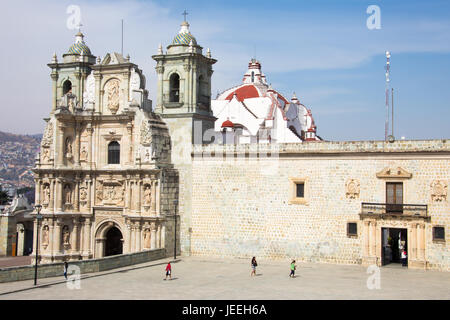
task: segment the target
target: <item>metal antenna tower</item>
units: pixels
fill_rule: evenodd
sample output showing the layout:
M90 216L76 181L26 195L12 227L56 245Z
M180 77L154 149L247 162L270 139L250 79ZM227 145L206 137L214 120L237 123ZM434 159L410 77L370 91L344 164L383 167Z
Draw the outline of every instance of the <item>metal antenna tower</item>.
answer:
M385 68L386 72L385 74L386 76L386 111L385 130L385 141L389 140L388 139L389 121L389 97L390 77L390 56L391 56L389 51L386 51L386 57L387 59Z

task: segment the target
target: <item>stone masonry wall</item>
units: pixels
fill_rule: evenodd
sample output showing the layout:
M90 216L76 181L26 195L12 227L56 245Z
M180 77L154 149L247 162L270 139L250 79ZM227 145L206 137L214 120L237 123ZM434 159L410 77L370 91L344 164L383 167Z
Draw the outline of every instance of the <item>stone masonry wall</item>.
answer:
M361 264L363 250L363 227L360 215L362 202L386 203L385 180L377 178L376 174L386 168L402 168L412 174L412 178L404 180L403 203L416 204L427 204L431 220L426 225L426 241L425 250L429 268L450 271L450 252L448 244L450 240L450 208L448 200L436 202L431 197L433 181L439 180L450 183L450 143L445 140L401 141L390 143L379 141L347 142L328 142L270 145L225 145L193 146L191 241L191 255L250 258L254 256L270 259L295 259L302 261ZM290 204L292 190L290 178L305 179L305 204ZM360 183L360 193L353 199L346 196L346 183L350 178ZM432 238L432 227L436 225L445 226L446 243L435 243ZM358 237L347 237L347 222L356 222L358 226ZM269 150L272 156L267 156Z

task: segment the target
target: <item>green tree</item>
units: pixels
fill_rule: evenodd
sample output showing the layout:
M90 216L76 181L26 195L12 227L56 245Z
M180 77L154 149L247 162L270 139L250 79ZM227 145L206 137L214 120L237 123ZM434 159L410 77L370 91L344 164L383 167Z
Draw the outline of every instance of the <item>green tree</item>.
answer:
M0 205L4 205L9 203L10 199L11 200L7 192L3 191L1 185L0 188Z

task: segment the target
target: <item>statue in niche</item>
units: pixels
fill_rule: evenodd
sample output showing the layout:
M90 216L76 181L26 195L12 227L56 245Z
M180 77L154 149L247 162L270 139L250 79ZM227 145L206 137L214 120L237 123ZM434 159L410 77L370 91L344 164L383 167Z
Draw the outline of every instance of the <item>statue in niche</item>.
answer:
M45 246L46 247L49 243L49 229L48 225L46 225L43 227L42 236L42 242L43 246Z
M86 187L85 189L84 187L80 189L80 200L82 201L86 201L87 199L87 194Z
M109 109L112 114L116 114L119 108L119 90L120 84L119 80L115 79L113 79L108 82L106 91L107 93L107 105Z
M49 158L49 149L45 148L42 151L42 159L44 162L48 162Z
M148 150L147 148L144 159L146 161L150 161L150 155Z
M53 136L53 124L52 122L48 122L47 126L46 126L44 134L42 139L42 143L41 143L43 147L48 147L51 145Z
M72 156L72 146L70 137L66 138L66 155L69 160Z
M83 161L87 160L87 151L85 146L82 146L81 152L80 155L80 160L85 160Z
M43 190L43 202L44 204L48 204L50 201L50 188L48 184L45 184Z
M146 184L148 185L145 185L144 194L144 205L149 206L151 202L151 189L150 185Z
M63 228L62 232L63 236L63 243L65 247L69 245L69 239L70 237L69 228L66 224Z
M71 204L72 202L72 192L71 188L69 184L66 184L65 189L64 187L65 195L65 203L67 204Z
M144 235L144 248L145 248L149 249L151 246L151 233L149 228L147 228L146 230L145 228Z

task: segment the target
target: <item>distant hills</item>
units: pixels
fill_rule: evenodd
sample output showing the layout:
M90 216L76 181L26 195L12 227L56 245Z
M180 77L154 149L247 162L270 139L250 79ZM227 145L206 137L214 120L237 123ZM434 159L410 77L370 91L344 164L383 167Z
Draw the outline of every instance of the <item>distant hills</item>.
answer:
M30 187L34 187L34 183L33 174L31 170L34 166L35 158L39 150L39 146L42 138L42 134L26 135L14 134L0 131L0 183L4 189Z

